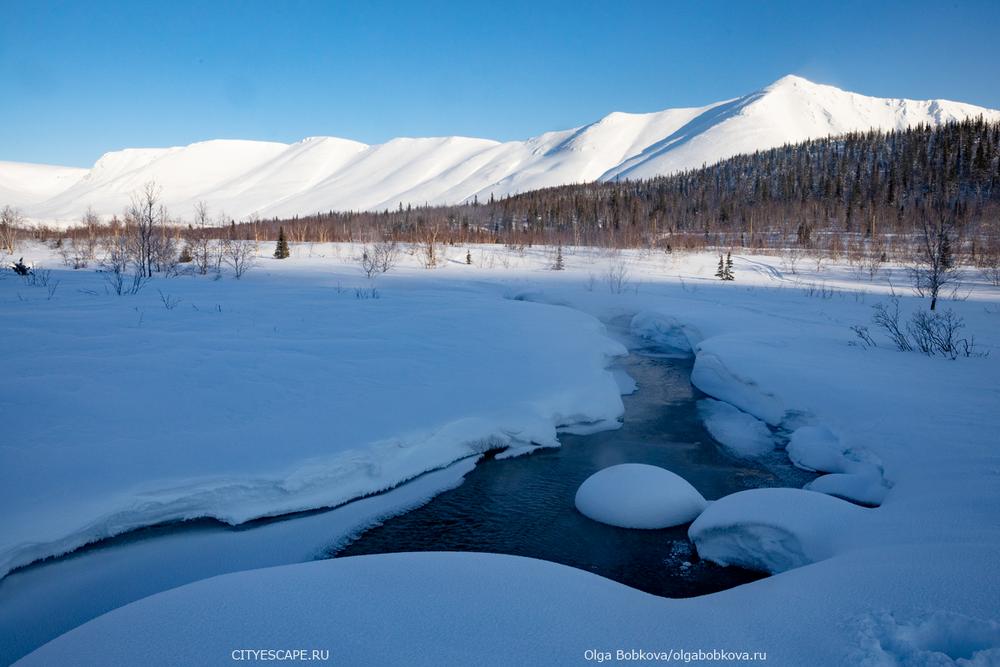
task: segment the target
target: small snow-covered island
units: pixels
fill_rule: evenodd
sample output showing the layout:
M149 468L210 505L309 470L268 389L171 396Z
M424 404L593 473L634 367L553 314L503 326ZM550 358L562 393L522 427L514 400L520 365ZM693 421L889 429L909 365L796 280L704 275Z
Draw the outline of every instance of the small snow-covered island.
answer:
M0 401L0 665L220 665L264 662L372 665L770 664L775 665L1000 665L1000 110L1000 98L980 79L929 74L909 89L882 79L885 91L953 90L981 105L937 98L875 97L794 75L771 76L743 89L729 65L702 63L733 86L724 101L710 102L707 84L651 98L624 93L653 75L642 58L685 57L658 37L630 44L638 70L574 109L572 129L516 133L515 120L458 99L427 101L407 58L448 79L454 70L500 79L507 66L479 52L501 35L465 36L433 53L385 45L402 27L367 32L373 9L251 5L243 18L210 3L201 9L121 5L108 10L121 20L147 19L175 39L168 50L114 44L120 63L90 52L116 29L79 8L10 7L10 54L18 54L11 99L25 102L0 127ZM743 41L753 78L778 60L819 62L873 93L876 80L819 45L772 45ZM532 87L533 104L481 100L558 127L562 107ZM451 136L391 138L389 121L402 128L497 128L498 140ZM672 109L610 114L605 94L628 100L678 100ZM161 67L165 94L154 97L134 75L126 96L118 85L140 66ZM58 107L81 81L103 97L100 111ZM414 112L406 126L373 91L391 83ZM365 76L338 69L346 44L391 60L353 63ZM636 10L615 40L668 25L664 7L645 8L660 18L644 28ZM623 21L582 8L571 20L612 30ZM584 80L607 72L602 47L579 62ZM530 60L542 75L566 59L542 49ZM329 75L343 82L337 107L316 82ZM344 125L371 143L316 135ZM762 21L732 5L723 24ZM126 120L137 97L145 100L141 126ZM512 15L549 17L552 9L515 7ZM1000 9L978 7L983 34ZM215 30L192 37L193 15ZM299 109L272 98L300 91ZM444 26L421 23L444 44ZM40 120L61 140L34 132Z

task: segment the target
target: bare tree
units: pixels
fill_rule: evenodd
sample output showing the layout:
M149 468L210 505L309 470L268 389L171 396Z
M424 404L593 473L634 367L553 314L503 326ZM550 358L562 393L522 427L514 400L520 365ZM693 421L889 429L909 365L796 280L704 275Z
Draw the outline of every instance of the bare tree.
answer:
M394 267L399 253L398 245L394 240L386 239L377 242L366 244L362 249L362 254L360 261L362 269L369 279L380 273L386 273Z
M951 210L937 209L932 211L925 211L921 217L921 226L919 230L911 268L915 291L922 297L929 296L931 300L930 310L935 310L940 291L947 285L958 282L960 275L954 253L959 240L956 218Z
M201 201L196 204L193 228L188 241L192 256L192 260L198 273L204 275L211 269L218 266L216 259L217 247L215 242L211 237L210 228L212 224L209 215L209 207L205 202Z
M136 263L144 277L152 277L158 242L157 235L158 227L162 226L166 213L164 208L160 203L160 188L151 180L145 184L141 190L133 194L131 202L126 211L126 225L130 250Z
M437 245L440 232L440 227L436 224L428 224L422 231L420 243L420 254L421 262L426 269L435 268L439 262Z
M117 233L109 236L104 239L105 256L101 264L101 272L110 288L118 295L138 293L149 279L133 253L133 249L130 240L125 233ZM129 273L130 264L134 270Z
M0 248L12 255L15 251L19 226L23 223L23 219L18 210L7 205L0 212Z
M986 239L976 258L976 264L985 279L995 286L1000 286L1000 230L989 235Z
M235 239L228 239L223 242L222 256L225 262L233 269L235 277L238 279L253 266L258 248L256 242L251 240Z
M616 252L613 256L607 272L605 278L611 292L615 294L621 294L628 288L629 273L625 259Z

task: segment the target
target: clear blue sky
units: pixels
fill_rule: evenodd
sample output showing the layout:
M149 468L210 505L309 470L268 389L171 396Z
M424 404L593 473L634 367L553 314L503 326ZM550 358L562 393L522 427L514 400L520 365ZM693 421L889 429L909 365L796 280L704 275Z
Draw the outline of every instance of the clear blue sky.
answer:
M88 166L104 152L125 147L178 145L215 137L295 141L312 135L333 135L374 143L396 136L465 135L510 140L591 122L613 110L638 112L707 103L751 92L790 72L871 95L920 98L943 97L1000 109L1000 2L707 2L558 2L531 1L387 3L379 2L210 1L50 2L43 0L0 0L0 159Z

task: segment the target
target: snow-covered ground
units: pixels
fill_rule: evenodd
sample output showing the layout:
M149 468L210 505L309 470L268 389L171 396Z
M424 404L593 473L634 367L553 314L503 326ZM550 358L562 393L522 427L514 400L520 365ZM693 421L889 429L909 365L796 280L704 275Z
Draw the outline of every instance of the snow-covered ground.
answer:
M0 450L2 552L7 568L145 523L206 514L228 521L340 503L503 443L554 444L558 426L612 426L620 413L619 384L605 366L622 348L607 338L597 319L634 313L633 332L697 357L691 380L707 394L739 411L709 408L708 423L725 435L744 423L763 439L762 421L786 436L795 463L827 473L804 490L750 490L711 503L689 533L703 556L781 573L748 586L693 600L659 599L569 568L530 560L474 554L412 554L344 559L225 575L153 596L94 620L38 650L25 663L210 663L228 661L234 648L329 648L332 659L348 663L576 664L587 660L585 651L765 651L773 664L945 664L953 658L994 665L1000 658L1000 291L969 274L959 299L941 303L961 315L987 357L944 360L896 350L882 337L874 350L853 345L852 324L869 324L873 306L900 292L904 315L927 304L910 295L899 266L868 282L834 263L785 272L776 257L735 257L735 283L712 279L717 256L629 252L618 258L590 250L565 249L566 272L549 271L551 251L472 248L474 266L464 266L465 248L454 248L443 269L422 270L413 258L378 282L381 299L356 299L352 287L366 284L346 247L301 246L288 261L264 259L242 279L158 278L138 296L106 296L94 272L57 270L55 295L8 275L1 283L5 382L0 397L9 437ZM604 279L609 265L624 260L629 274L626 288L615 294ZM24 256L56 267L50 250L32 248ZM167 310L156 290L183 300Z

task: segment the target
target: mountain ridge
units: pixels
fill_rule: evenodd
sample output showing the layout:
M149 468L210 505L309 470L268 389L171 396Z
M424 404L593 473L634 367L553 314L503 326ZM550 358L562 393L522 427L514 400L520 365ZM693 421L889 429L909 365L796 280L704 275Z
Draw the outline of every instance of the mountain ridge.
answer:
M507 195L545 187L598 180L647 178L695 168L739 154L852 131L900 129L922 123L939 124L982 115L988 120L1000 120L1000 111L947 100L915 100L869 97L788 75L753 93L699 107L684 107L644 113L612 112L594 122L575 128L548 132L526 140L502 142L470 137L400 137L375 146L337 137L309 137L294 143L219 139L166 148L133 148L104 153L90 170L0 161L0 203L20 207L27 219L54 224L73 224L89 206L102 217L122 212L131 193L152 179L162 186L164 201L173 215L187 218L198 201L205 201L216 215L223 212L230 217L288 217L329 210L379 210L410 204L450 204Z

